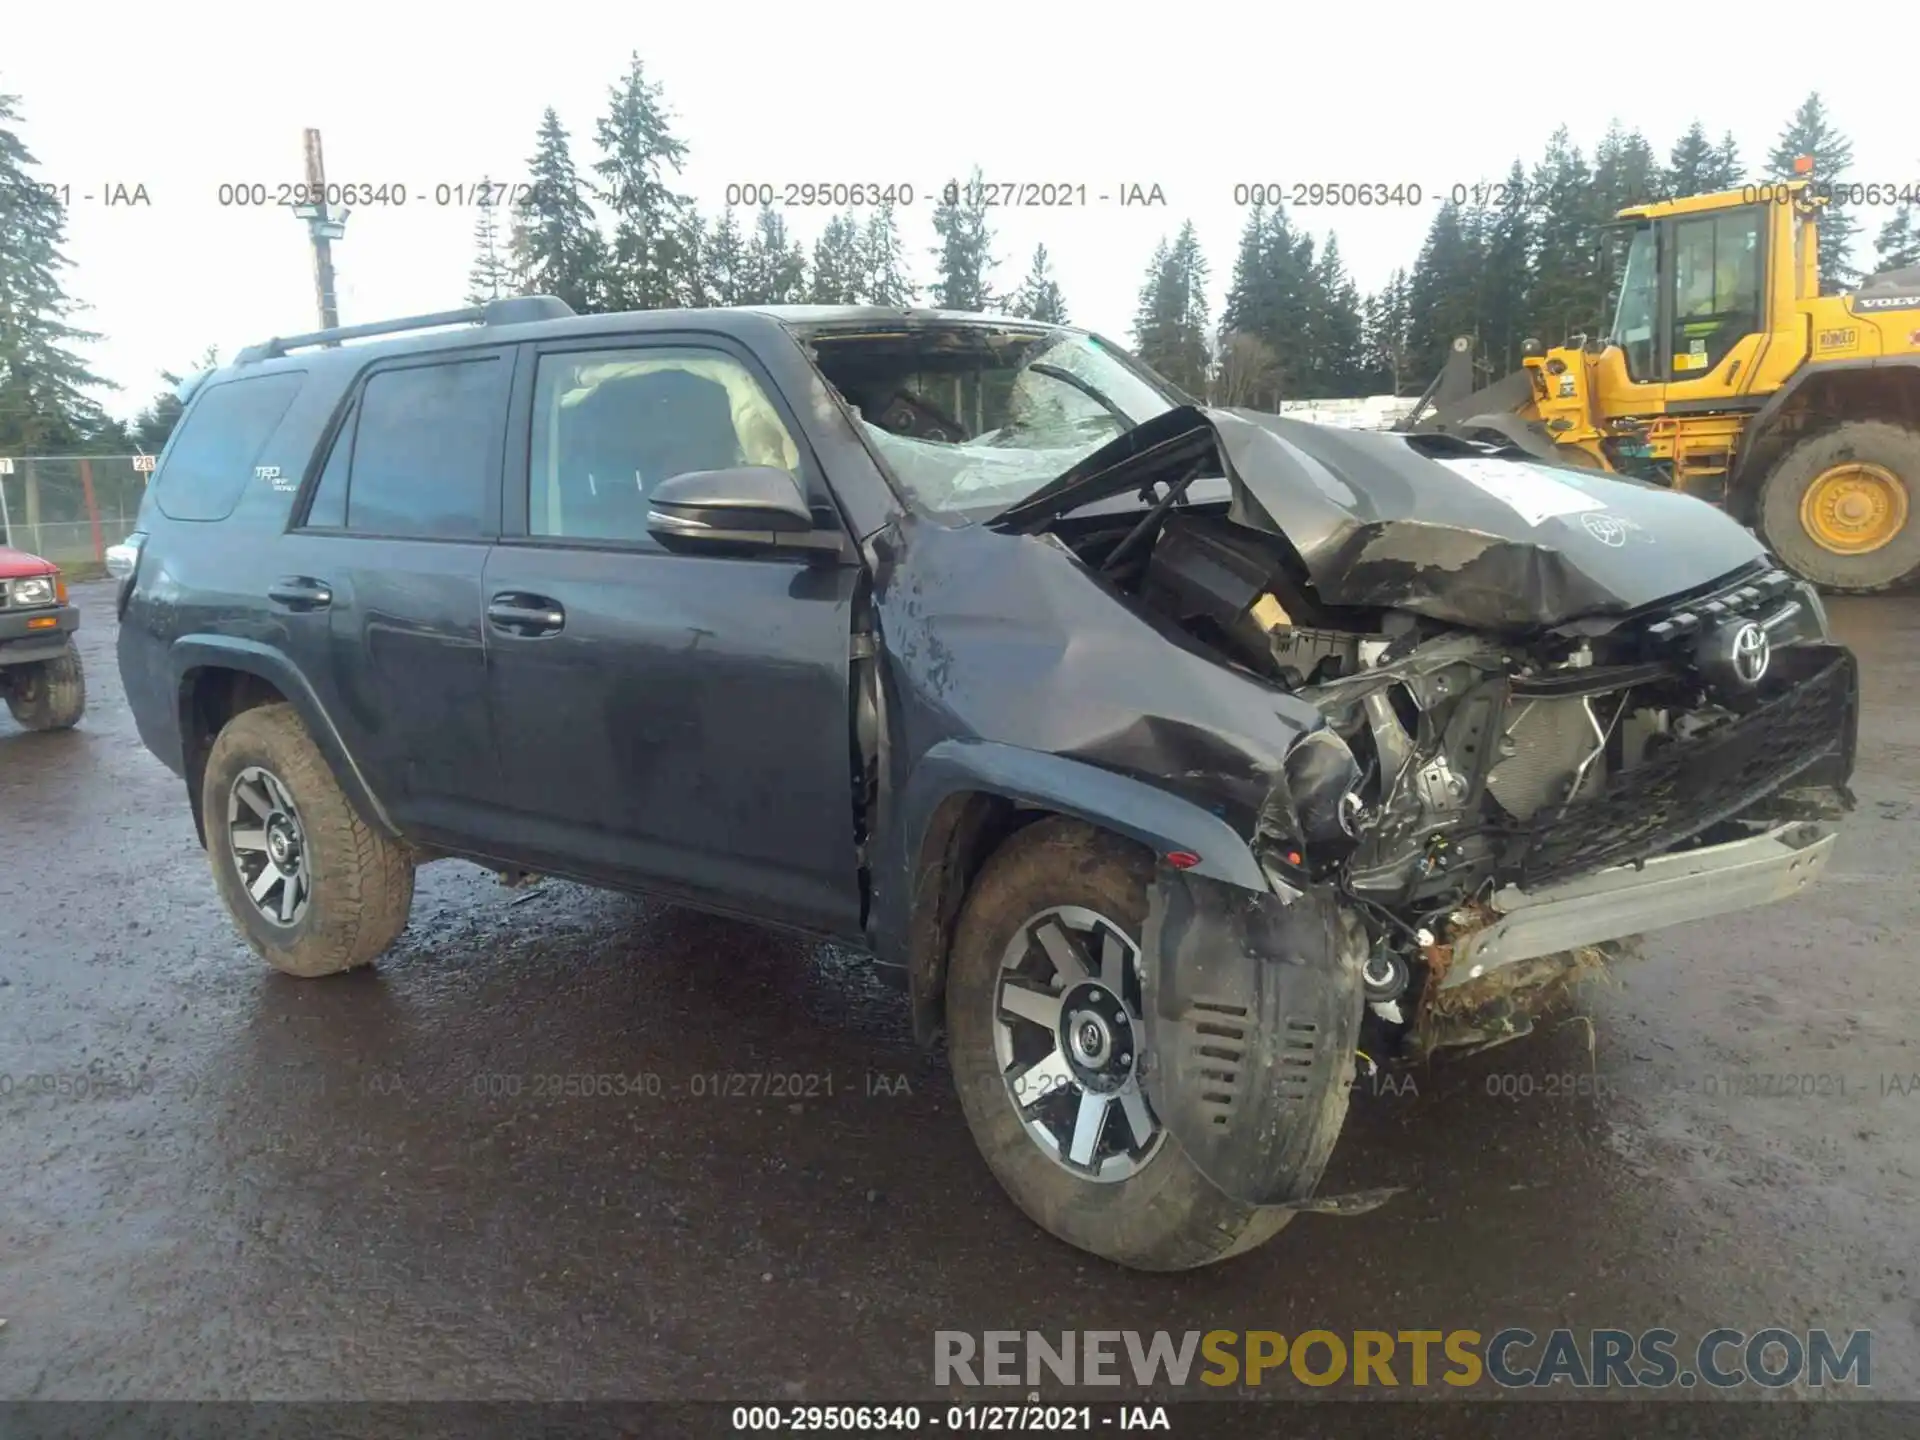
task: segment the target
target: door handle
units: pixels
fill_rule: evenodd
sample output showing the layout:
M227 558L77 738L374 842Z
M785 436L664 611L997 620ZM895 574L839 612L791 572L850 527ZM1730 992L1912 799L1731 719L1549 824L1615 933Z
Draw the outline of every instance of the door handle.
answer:
M486 610L487 620L497 630L524 637L535 637L556 634L564 627L565 615L562 607L548 597L515 593L505 593L493 597Z
M266 591L270 600L291 610L301 612L328 608L331 602L332 592L328 583L308 577L288 577L275 582Z

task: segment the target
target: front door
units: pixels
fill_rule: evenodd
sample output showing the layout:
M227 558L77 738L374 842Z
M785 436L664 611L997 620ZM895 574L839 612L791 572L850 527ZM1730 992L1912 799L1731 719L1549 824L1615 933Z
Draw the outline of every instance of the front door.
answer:
M647 533L647 491L673 474L745 464L777 464L803 477L822 524L839 524L798 430L749 357L713 337L678 337L671 343L597 341L594 348L539 346L520 366L510 456L501 539L487 559L484 581L495 735L521 857L532 867L644 885L700 903L830 933L859 934L860 902L854 832L849 677L856 567L783 554L724 556L667 552Z

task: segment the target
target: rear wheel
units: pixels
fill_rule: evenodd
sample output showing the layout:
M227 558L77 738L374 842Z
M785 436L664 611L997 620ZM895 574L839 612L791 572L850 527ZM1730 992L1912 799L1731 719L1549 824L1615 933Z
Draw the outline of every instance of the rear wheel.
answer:
M1834 591L1861 593L1883 590L1913 576L1920 567L1920 529L1914 495L1920 488L1920 433L1884 421L1863 421L1844 424L1804 439L1778 462L1761 487L1757 509L1761 536L1783 561L1798 574Z
M948 1049L966 1120L991 1170L1018 1206L1040 1226L1073 1246L1138 1269L1166 1271L1196 1268L1252 1248L1276 1234L1292 1212L1246 1205L1226 1197L1196 1169L1159 1120L1139 1083L1141 937L1152 873L1152 857L1124 841L1077 822L1048 819L1021 831L990 859L969 895L952 950L947 986Z
M369 964L388 948L406 924L413 896L414 864L409 850L368 827L346 798L294 710L284 703L245 710L227 723L213 744L202 781L202 811L210 861L223 901L253 948L279 971L307 979Z
M72 640L68 639L60 656L50 660L14 667L7 676L7 705L15 721L25 728L39 731L69 728L76 724L84 712L86 701L85 679L80 656Z

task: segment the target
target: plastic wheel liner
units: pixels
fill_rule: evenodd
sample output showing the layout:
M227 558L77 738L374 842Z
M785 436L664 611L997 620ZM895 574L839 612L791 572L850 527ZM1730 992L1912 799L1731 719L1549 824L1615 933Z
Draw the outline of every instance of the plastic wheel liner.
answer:
M1397 1192L1397 1187L1315 1199L1312 1195L1345 1119L1363 1003L1361 972L1367 945L1360 922L1323 891L1286 897L1241 888L1161 865L1155 877L1143 939L1144 1086L1155 1112L1198 1169L1221 1191L1245 1204L1347 1215L1372 1209Z

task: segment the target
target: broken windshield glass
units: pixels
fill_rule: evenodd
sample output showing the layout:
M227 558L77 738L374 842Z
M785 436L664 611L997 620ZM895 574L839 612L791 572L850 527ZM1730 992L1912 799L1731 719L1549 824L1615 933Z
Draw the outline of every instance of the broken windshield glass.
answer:
M1118 436L1172 407L1170 401L1152 381L1090 336L1061 331L1013 332L982 326L964 334L839 338L819 344L822 367L846 395L873 446L899 481L924 508L949 517L991 512L1019 501Z

